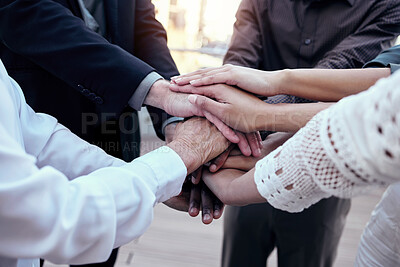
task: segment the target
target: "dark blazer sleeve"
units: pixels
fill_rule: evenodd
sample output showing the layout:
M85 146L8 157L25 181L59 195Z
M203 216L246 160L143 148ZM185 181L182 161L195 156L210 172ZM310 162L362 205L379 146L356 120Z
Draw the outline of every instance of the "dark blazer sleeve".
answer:
M0 0L0 38L4 45L14 52L28 59L62 80L85 95L91 94L91 100L97 104L100 112L117 113L121 112L139 84L154 68L117 46L112 44L87 28L82 20L74 15L67 7L55 1L47 0Z
M332 50L325 54L323 58L317 63L316 68L360 68L369 60L374 58L384 49L386 49L393 45L400 32L400 1L394 0L389 0L385 1L376 1L376 3L365 18L356 32L347 37Z
M179 74L176 66L172 58L167 45L167 36L164 28L155 18L154 6L150 0L136 0L135 19L135 31L134 46L135 56L136 56L150 65L155 68L158 73L166 79L168 79ZM170 117L162 110L149 106L148 110L153 122L154 127L158 137L164 139L162 132L162 125L165 120Z
M150 65L155 68L158 73L166 79L179 74L176 66L172 58L167 45L167 37L166 32L162 25L156 20L155 15L154 6L150 0L136 0L135 18L134 43L135 56L136 56Z
M364 65L364 68L383 68L387 67L391 68L391 72L393 73L398 70L400 69L400 44L389 49L384 51L373 60L369 62Z

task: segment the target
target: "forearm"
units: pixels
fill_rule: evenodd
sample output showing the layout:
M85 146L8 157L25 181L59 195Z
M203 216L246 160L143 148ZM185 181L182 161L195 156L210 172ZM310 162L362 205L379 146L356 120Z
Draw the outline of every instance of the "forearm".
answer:
M256 184L254 180L254 174L255 170L254 168L240 177L232 181L227 189L226 196L223 202L226 204L231 205L238 206L242 206L250 204L261 203L266 202L266 198L262 197L257 188Z
M279 73L279 83L277 91L282 94L292 95L316 101L337 101L344 97L364 91L376 83L380 78L387 77L390 75L390 68L373 68L371 69L348 69L344 70L334 69L307 69L285 70Z
M332 105L334 103L324 103L320 102L318 103L294 104L264 104L255 118L255 123L258 130L270 131L287 132L295 132L307 124L308 121L316 114Z

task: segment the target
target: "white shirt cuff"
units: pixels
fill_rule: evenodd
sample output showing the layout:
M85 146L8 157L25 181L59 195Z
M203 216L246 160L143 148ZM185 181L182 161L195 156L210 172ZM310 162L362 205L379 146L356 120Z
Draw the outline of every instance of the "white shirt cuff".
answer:
M142 164L152 170L153 175L146 177L145 181L149 187L155 194L157 203L166 201L172 197L177 196L181 191L183 183L187 175L187 170L182 160L176 152L167 146L163 146L145 155L140 157L123 167L129 169L134 172L137 171L137 164Z

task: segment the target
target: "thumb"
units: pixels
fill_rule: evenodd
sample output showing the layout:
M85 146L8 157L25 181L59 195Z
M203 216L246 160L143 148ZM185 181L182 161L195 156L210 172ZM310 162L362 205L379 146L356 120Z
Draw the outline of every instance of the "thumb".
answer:
M188 98L189 102L194 105L203 110L204 110L221 119L221 118L223 114L223 105L225 104L219 103L207 97L198 95L189 95Z

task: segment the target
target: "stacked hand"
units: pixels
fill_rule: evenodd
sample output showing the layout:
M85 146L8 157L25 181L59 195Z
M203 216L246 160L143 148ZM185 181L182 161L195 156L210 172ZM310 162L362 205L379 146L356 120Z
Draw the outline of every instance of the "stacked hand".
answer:
M244 155L251 155L258 156L261 148L259 140L260 140L258 133L252 133L244 134L234 130L205 110L199 108L189 101L188 94L184 92L176 92L169 90L169 83L163 80L160 80L155 83L149 93L145 101L146 104L163 109L170 115L181 117L189 117L196 116L205 117L213 123L229 141L233 143L237 143L239 147Z
M258 98L239 89L223 84L208 86L195 87L191 85L180 86L171 84L170 89L175 92L191 94L188 98L189 102L195 106L195 108L199 110L207 116L204 116L216 125L223 123L233 128L245 133L249 133L262 130L261 123L265 118L263 111L266 104ZM211 114L211 119L206 115Z
M267 104L254 95L272 96L279 93L279 76L272 72L268 73L246 68L229 66L202 70L189 74L174 78L170 86L171 92L189 94L188 100L196 109L200 113L215 125L224 125L245 133L250 133L265 129L265 121L273 119L266 116L273 113L274 106ZM262 151L250 157L232 145L223 153L213 160L209 169L203 172L202 178L204 182L216 195L223 203L237 205L266 201L259 195L254 183L246 187L253 178L255 165L257 161L284 143L293 134L279 133L270 136L261 143Z
M204 117L210 122L229 140L237 145L225 146L221 149L213 147L216 143L212 141L214 134L206 134L211 125L205 125L203 120L198 118L192 119L178 126L170 145L176 152L183 148L173 146L178 143L186 144L180 155L182 159L186 158L190 162L197 160L196 164L187 164L189 172L193 172L191 181L186 182L181 195L166 202L167 205L183 210L188 211L191 216L197 216L202 208L204 223L210 223L213 218L218 218L222 215L223 203L239 205L248 203L248 196L255 196L250 202L256 202L262 199L256 191L255 185L244 190L254 190L253 195L246 192L242 194L237 194L240 187L254 172L253 168L258 160L269 153L288 139L291 134L280 134L272 135L262 143L258 130L262 130L266 119L266 107L272 108L272 105L266 104L254 95L274 95L276 86L273 84L274 78L268 79L258 71L244 68L229 66L199 71L174 79L171 83L168 91L164 91L164 95L160 105L164 110L172 115L184 117L197 116ZM193 166L197 167L213 159L208 170L203 171L201 166L194 172ZM201 150L197 149L203 144ZM270 72L270 77L274 76Z
M274 105L268 105L254 95L270 96L275 95L279 92L279 72L264 72L248 68L226 65L222 67L200 70L196 72L173 78L170 87L171 90L177 93L182 93L191 94L188 98L189 102L194 106L199 113L203 113L205 117L216 125L224 124L229 126L234 129L245 133L249 133L261 130L265 130L266 121L276 119L267 116L274 113Z

